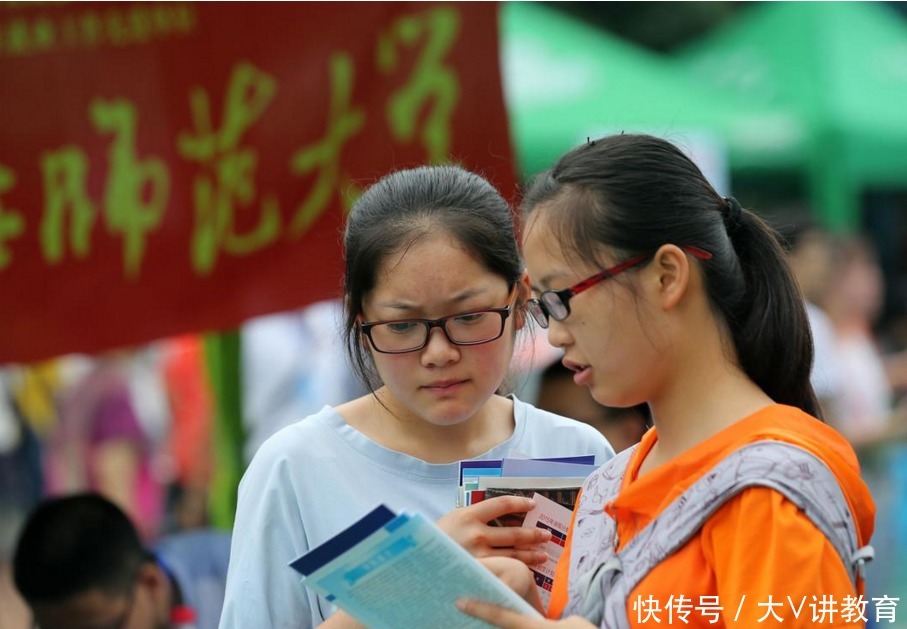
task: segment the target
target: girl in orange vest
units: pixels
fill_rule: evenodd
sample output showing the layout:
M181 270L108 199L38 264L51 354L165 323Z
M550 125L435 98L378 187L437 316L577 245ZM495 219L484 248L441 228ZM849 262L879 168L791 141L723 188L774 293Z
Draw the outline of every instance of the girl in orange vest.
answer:
M648 135L618 135L581 145L536 179L524 201L524 252L535 296L535 313L579 385L588 386L598 403L619 408L647 402L655 425L638 444L588 478L574 514L569 543L557 571L548 619L533 619L477 601L461 601L461 610L498 627L519 629L658 626L672 623L688 627L862 627L873 613L862 593L862 565L870 553L866 546L873 530L874 506L850 444L821 420L810 380L812 343L803 301L772 231L753 213L716 193L697 167L674 145ZM498 557L487 566L539 608L534 582L524 565ZM674 524L691 521L685 534ZM713 482L724 488L710 493Z

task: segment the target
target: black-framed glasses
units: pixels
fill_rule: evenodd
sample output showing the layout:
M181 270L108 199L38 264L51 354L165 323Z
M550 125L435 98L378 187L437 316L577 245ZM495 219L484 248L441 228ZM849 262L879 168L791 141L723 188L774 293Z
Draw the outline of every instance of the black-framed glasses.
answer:
M516 291L515 285L508 298L508 304L500 308L477 309L453 314L437 319L404 319L388 321L360 322L359 326L377 352L389 354L401 354L421 350L428 344L432 328L440 328L450 343L459 346L479 345L496 340L503 335L506 320L510 316Z
M603 270L565 289L559 290L550 290L542 292L538 299L531 299L527 301L528 310L538 324L543 328L548 328L549 317L557 321L563 321L569 316L570 312L569 302L573 297L606 280L614 277L623 272L651 259L655 252L632 257L608 269ZM702 260L710 260L713 254L700 248L691 246L680 246L684 251Z

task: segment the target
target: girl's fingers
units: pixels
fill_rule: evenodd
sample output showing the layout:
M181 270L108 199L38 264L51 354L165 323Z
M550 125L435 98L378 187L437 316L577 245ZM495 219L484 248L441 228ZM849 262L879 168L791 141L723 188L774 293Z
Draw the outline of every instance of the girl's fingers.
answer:
M551 532L547 530L538 528L504 527L488 527L484 534L487 542L489 546L497 548L510 547L529 547L540 544L543 544L551 539Z
M457 601L457 606L463 613L481 620L501 629L535 629L542 626L526 616L496 605L470 599L461 599Z

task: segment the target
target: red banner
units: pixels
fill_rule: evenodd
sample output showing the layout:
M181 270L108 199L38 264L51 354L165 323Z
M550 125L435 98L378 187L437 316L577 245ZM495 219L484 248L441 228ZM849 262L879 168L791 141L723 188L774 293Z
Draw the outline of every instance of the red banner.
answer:
M393 168L452 161L481 172L508 195L516 189L500 81L496 8L493 4L377 3L6 3L0 11L0 344L0 363L29 361L75 351L92 352L185 332L230 328L255 315L294 308L340 293L342 217L361 189Z

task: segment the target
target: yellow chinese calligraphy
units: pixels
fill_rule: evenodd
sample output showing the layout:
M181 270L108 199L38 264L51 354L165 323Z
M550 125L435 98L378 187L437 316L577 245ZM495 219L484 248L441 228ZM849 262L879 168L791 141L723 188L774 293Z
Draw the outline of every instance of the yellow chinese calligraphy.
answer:
M327 132L322 140L297 152L291 160L291 171L298 175L306 175L314 171L318 171L314 185L305 200L297 210L289 229L289 237L296 238L303 234L326 209L341 177L339 170L343 145L365 125L365 113L362 107L352 107L350 103L354 79L353 61L348 54L338 53L330 57L331 93ZM353 188L352 197L358 196L355 187L347 177L343 177L345 186ZM349 206L348 197L344 197L344 204Z
M44 154L41 160L41 167L45 191L45 205L41 228L41 244L44 257L50 264L56 264L62 261L65 250L65 220L67 213L71 214L69 239L69 243L75 256L81 259L88 255L90 248L90 232L97 212L86 193L86 182L88 163L84 152L77 147L69 146Z
M126 276L135 278L138 274L144 253L146 233L159 226L167 205L170 181L167 167L161 159L150 158L139 161L135 153L136 139L137 115L133 104L123 99L112 101L95 100L91 106L91 116L98 131L115 134L109 152L109 171L104 202L106 224L111 231L121 233L124 238L124 261Z
M10 263L12 259L12 255L9 251L6 245L6 241L20 236L24 230L24 223L20 213L5 208L0 197L0 270L6 268ZM10 190L13 186L15 182L15 178L14 173L10 170L0 166L0 195Z
M237 234L234 225L234 214L237 209L248 209L256 199L255 178L258 158L253 149L239 147L243 134L258 120L275 96L278 87L273 77L244 62L234 69L225 96L221 129L213 129L211 108L207 92L199 87L192 92L190 102L195 130L181 133L178 139L178 150L183 157L201 163L205 169L194 178L193 191L196 222L192 247L192 262L197 273L205 276L213 270L219 251L223 250L234 255L242 255L264 248L278 237L281 224L279 203L274 195L265 195L261 202L261 216L256 228L245 234Z
M452 47L459 33L460 17L456 9L448 6L442 6L418 15L401 17L378 40L376 53L378 68L388 75L402 65L397 46L412 48L421 40L425 41L408 82L389 99L386 109L388 123L396 140L410 142L414 139L423 108L430 105L419 139L427 151L430 163L439 163L447 160L451 139L452 118L460 93L458 77L453 69L445 64L445 57Z

